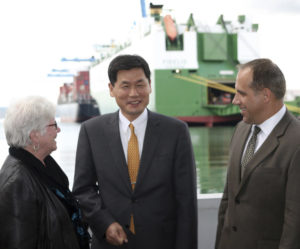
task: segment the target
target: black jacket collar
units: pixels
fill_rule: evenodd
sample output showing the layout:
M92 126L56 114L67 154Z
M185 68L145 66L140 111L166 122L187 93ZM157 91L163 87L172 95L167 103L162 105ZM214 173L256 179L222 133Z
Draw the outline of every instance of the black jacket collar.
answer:
M47 156L44 161L45 165L31 153L21 148L11 147L9 149L9 154L14 157L22 161L26 168L38 177L38 179L48 186L50 188L58 188L65 191L68 189L69 185L68 178L56 162L51 156Z

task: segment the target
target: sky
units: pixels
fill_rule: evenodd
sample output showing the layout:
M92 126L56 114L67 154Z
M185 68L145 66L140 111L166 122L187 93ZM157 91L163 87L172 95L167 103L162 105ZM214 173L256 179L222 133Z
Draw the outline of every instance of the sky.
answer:
M140 0L111 0L107 1L91 0L11 0L0 2L0 107L9 105L14 100L24 96L33 95L42 95L56 103L59 92L59 86L66 82L71 82L73 78L46 77L54 69L68 69L73 70L86 66L86 64L80 63L61 62L61 58L88 58L95 53L94 46L98 44L108 44L113 38L116 42L125 38L132 25L141 17ZM287 89L300 91L300 80L298 75L300 52L299 46L300 42L299 30L300 18L300 0L212 0L208 1L198 0L162 0L160 1L151 1L155 4L164 4L165 8L169 9L178 22L187 20L190 13L193 13L195 19L208 24L214 24L217 20L219 15L223 14L226 20L232 20L243 14L250 18L252 22L259 24L260 49L260 56L270 58L282 69L287 81ZM146 8L150 2L146 0Z

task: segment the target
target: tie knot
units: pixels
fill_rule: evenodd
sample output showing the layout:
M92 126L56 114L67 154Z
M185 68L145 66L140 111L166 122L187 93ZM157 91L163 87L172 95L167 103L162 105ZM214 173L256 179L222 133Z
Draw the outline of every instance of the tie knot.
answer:
M134 127L132 123L131 124L130 122L129 127L132 133L134 133Z
M259 126L255 125L254 128L253 136L254 134L256 136L261 130Z

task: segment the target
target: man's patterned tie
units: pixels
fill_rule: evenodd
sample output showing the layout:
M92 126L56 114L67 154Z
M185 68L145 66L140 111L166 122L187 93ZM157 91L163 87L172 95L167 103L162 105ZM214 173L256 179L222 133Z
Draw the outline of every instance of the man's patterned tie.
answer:
M139 166L140 159L139 158L139 152L138 141L136 136L134 132L134 126L130 123L129 127L130 127L131 132L131 136L128 142L128 151L127 153L128 169L132 187L133 191L134 190L137 178ZM133 215L131 215L130 228L129 228L132 233L135 234L135 230L133 218Z
M257 137L258 133L262 130L257 126L255 126L254 129L253 133L248 143L246 150L242 159L241 166L241 176L243 176L244 172L246 166L253 156L254 154Z

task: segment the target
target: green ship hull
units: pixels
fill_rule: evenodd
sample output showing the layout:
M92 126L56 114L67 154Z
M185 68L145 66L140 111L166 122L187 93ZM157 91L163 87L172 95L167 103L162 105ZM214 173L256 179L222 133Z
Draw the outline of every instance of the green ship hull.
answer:
M162 82L159 84L155 84L155 101L156 111L163 114L176 117L189 123L205 124L207 126L211 126L215 124L234 123L241 120L240 111L238 107L231 104L233 94L207 87L208 86L196 84L180 78L175 78L176 76L172 71L164 70L155 70L155 82ZM180 75L191 79L191 75L196 75L195 72L191 73L187 70L181 70ZM222 99L223 94L227 94L227 98L222 103ZM235 84L232 81L231 84Z

